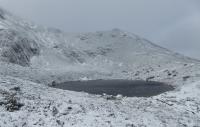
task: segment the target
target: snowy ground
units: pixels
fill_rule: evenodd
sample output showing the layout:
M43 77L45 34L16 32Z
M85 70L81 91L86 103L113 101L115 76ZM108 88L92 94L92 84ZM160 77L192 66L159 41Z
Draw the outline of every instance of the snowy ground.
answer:
M113 127L120 126L118 127L125 126L129 127L136 126L144 126L161 127L167 126L171 127L184 126L194 126L198 127L200 122L200 82L196 82L191 84L186 85L179 90L174 91L165 93L158 96L147 98L126 98L128 97L120 98L110 98L105 96L101 96L89 95L85 93L78 93L69 91L59 90L45 86L44 85L9 77L0 77L0 84L1 85L0 92L1 98L0 103L7 101L5 96L10 96L7 94L13 94L17 99L18 103L22 103L24 105L19 111L15 111L11 112L6 111L6 105L0 106L0 113L1 119L0 124L2 127L25 126L23 127L42 126L59 126L78 126L76 127L85 126L115 126ZM14 88L18 87L21 89L14 90Z

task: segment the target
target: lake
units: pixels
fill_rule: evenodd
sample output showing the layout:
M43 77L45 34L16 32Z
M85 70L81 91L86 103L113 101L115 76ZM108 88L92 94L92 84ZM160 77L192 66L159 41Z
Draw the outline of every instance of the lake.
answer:
M174 87L171 86L161 82L148 81L128 80L124 80L117 79L113 80L99 80L79 81L70 81L58 84L55 85L54 88L58 88L60 89L73 91L82 92L86 92L92 94L96 94L100 95L104 94L111 95L117 96L116 95L120 94L124 96L131 97L149 97L158 95L165 92L174 90Z

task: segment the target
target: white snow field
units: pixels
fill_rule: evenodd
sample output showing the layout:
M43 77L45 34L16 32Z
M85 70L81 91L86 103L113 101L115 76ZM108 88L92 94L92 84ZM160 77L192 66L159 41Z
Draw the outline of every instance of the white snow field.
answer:
M93 33L65 33L57 29L38 26L17 17L0 8L0 127L101 127L194 127L200 127L200 61L181 55L158 46L138 36L118 29L114 29L109 31L101 31ZM60 82L75 80L94 80L96 79L112 79L151 80L164 82L174 86L175 90L151 97L123 97L119 96L110 98L109 96L93 95L81 92L75 92L52 88L47 85L53 81Z

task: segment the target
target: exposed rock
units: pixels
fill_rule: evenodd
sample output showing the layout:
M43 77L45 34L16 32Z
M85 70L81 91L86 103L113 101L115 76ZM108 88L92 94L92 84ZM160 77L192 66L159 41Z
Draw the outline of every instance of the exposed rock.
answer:
M64 126L64 122L60 121L61 120L56 120L57 124L61 126L62 127Z
M149 81L155 78L155 76L150 76L152 77L149 77L145 80L148 81Z
M0 19L1 19L5 20L4 13L4 12L1 8L0 11Z
M9 90L20 91L20 87L15 87L13 88L12 88Z
M58 114L58 109L54 106L52 110L52 115L54 116Z
M0 38L4 38L0 40L0 48L2 48L2 51L0 55L4 58L5 58L4 60L11 63L17 64L23 66L28 66L30 65L30 61L31 57L36 56L34 55L39 55L40 49L39 51L39 47L35 41L29 38L25 37L22 36L21 33L16 32L18 31L8 30L4 30L0 31Z
M68 107L68 110L72 110L72 107Z
M191 77L192 76L184 76L183 79L185 81Z
M56 81L52 81L51 87L52 85L52 87L56 86Z
M1 13L0 15L0 19L5 19L5 18Z

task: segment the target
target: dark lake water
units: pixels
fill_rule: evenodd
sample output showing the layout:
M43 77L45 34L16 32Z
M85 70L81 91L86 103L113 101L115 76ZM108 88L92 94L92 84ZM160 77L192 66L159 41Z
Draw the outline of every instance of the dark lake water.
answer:
M103 95L101 94L115 95L113 96L120 94L124 96L133 97L148 97L158 95L167 91L170 91L175 89L171 86L160 82L147 81L143 81L125 80L91 80L89 81L71 81L58 84L55 85L54 88L59 88L61 89L74 91L81 92L86 92L92 94L98 94Z

